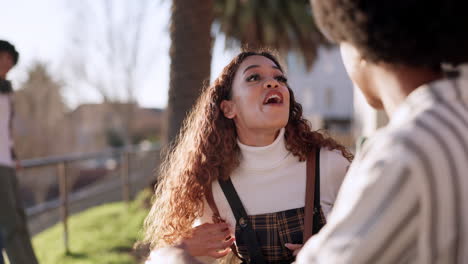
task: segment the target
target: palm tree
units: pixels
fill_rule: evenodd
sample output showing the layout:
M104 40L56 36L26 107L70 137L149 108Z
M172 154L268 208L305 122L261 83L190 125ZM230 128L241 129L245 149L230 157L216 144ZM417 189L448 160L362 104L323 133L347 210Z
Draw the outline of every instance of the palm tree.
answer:
M220 26L220 31L226 35L227 39L226 43L228 47L240 45L255 49L264 47L276 49L283 54L289 51L294 50L300 52L307 66L311 67L315 59L318 45L326 43L324 38L320 33L315 25L312 14L309 0L294 0L290 1L284 0L216 0L214 8L215 20Z
M209 81L211 61L212 40L211 33L211 27L213 20L213 0L199 0L195 1L177 0L172 0L172 13L170 31L171 42L170 55L171 60L170 75L169 94L167 112L167 130L166 139L168 143L173 141L178 132L187 113L190 109L198 96L203 85L204 81Z

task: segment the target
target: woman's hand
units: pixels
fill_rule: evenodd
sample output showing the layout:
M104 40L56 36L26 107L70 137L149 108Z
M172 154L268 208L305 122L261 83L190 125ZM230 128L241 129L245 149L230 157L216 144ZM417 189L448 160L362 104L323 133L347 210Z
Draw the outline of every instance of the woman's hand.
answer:
M210 223L206 223L201 225L194 228L192 236L182 241L184 245L188 251L192 256L210 256L216 258L220 258L228 254L232 250L229 248L235 240L234 236L232 236L229 230L229 227L227 223L220 223L214 224Z
M293 256L297 256L297 255L301 249L303 245L301 244L295 244L287 243L286 242L285 247L291 250L292 252L293 250Z

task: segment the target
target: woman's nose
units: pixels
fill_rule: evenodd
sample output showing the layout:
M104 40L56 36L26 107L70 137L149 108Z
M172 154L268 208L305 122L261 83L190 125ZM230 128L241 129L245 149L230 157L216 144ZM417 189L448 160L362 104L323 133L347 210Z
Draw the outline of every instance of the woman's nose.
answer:
M267 88L275 88L279 87L279 83L275 80L273 79L271 79L264 82L264 87Z

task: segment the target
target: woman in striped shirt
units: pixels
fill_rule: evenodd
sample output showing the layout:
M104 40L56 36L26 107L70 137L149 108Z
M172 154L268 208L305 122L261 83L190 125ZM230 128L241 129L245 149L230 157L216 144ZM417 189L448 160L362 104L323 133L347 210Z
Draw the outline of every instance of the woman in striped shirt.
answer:
M375 108L386 110L391 122L367 141L352 165L338 195L334 210L331 214L327 224L318 235L309 240L299 254L297 263L468 263L468 161L468 97L467 76L462 67L468 60L468 2L464 0L431 1L425 0L394 0L382 1L360 0L311 0L317 22L326 35L340 44L344 63L352 80L362 91L370 104Z

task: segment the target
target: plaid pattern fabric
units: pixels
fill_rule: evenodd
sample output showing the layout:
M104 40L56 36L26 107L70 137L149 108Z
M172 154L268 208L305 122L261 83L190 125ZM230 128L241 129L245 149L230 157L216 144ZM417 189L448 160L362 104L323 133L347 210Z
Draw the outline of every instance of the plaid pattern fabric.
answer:
M265 260L269 263L281 264L286 263L292 263L295 259L290 250L284 246L286 243L303 244L304 217L304 207L273 213L249 216L249 221L257 236L258 242ZM248 261L248 251L245 242L240 234L241 229L238 223L236 225L236 243L239 254ZM325 216L320 208L320 215L321 223L318 224L322 227L325 223Z

